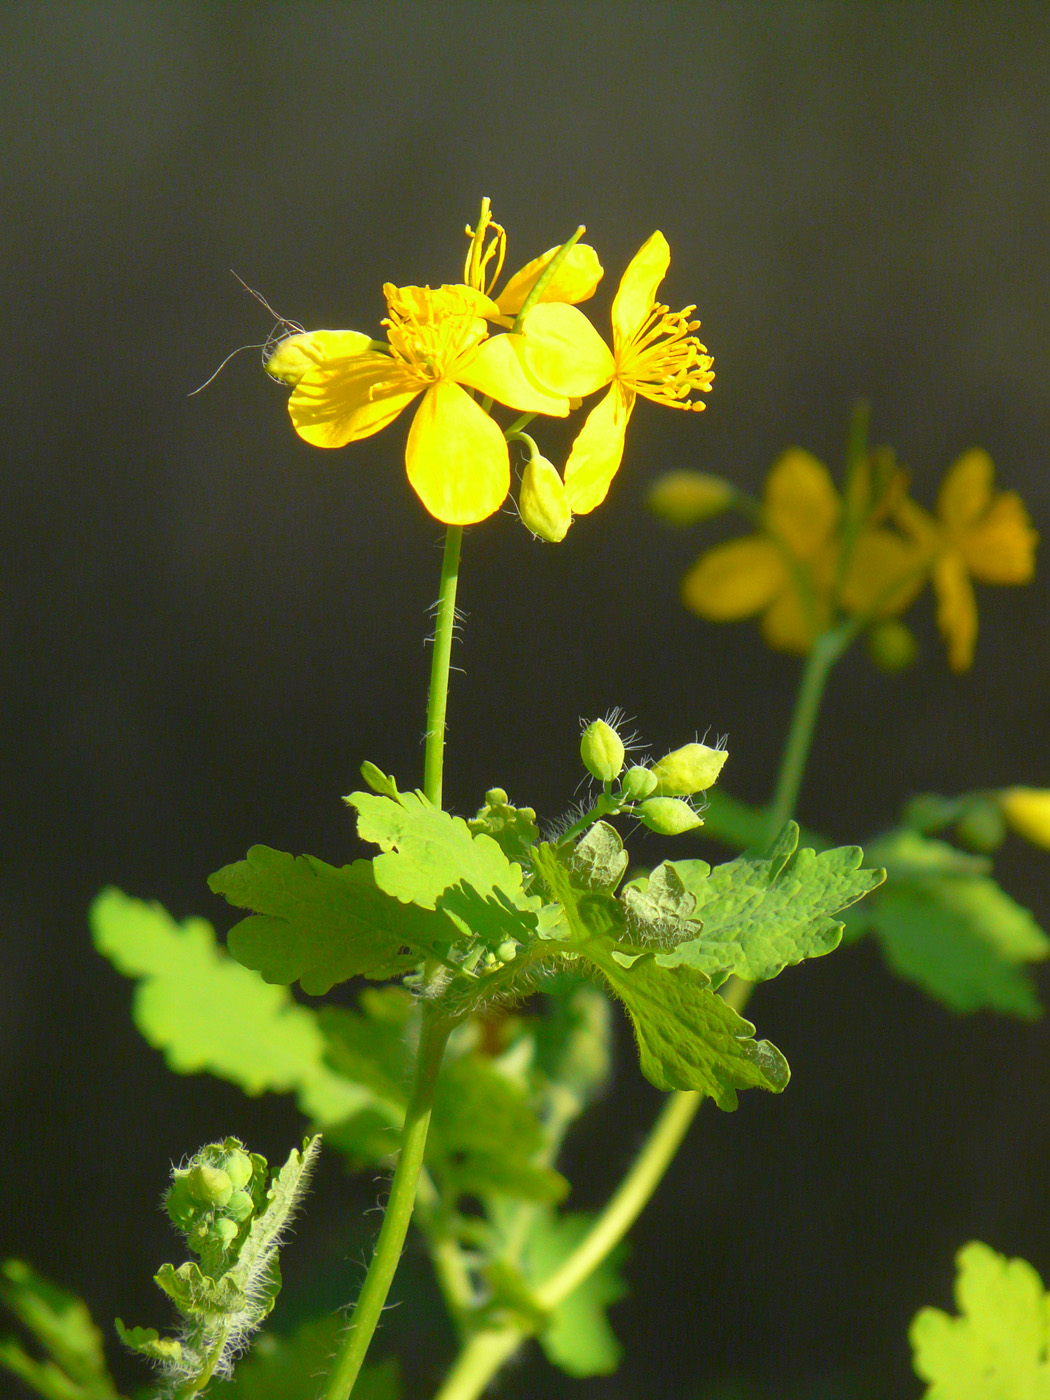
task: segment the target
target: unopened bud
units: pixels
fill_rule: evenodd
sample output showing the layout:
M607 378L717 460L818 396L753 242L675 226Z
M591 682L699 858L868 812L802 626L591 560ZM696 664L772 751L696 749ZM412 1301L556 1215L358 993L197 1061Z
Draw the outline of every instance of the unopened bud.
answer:
M244 1190L237 1190L232 1195L225 1208L226 1214L234 1221L240 1223L249 1217L254 1211L254 1204L248 1192Z
M306 373L323 361L359 355L369 348L372 342L369 336L359 332L320 330L290 335L281 341L265 365L266 373L293 388Z
M866 638L867 648L872 661L881 671L893 673L907 669L916 661L918 654L918 643L914 633L907 625L896 619L886 619L869 628Z
M1019 835L1033 844L1050 849L1050 790L1016 786L1002 790L999 794L1000 808L1009 826Z
M669 472L659 477L649 491L647 503L653 513L673 525L685 526L701 522L725 511L732 503L734 492L729 482L719 476L682 469Z
M621 788L624 799L631 802L638 802L652 795L656 787L657 779L652 770L640 765L636 765L628 769L622 779Z
M981 854L991 854L1000 848L1006 836L1006 821L998 803L986 796L976 796L965 802L955 825L955 834L962 843L970 849Z
M597 719L587 726L581 737L580 750L583 763L592 776L603 783L614 781L622 771L625 757L625 747L615 729L602 719Z
M663 835L677 835L701 826L703 821L690 804L678 798L672 797L655 796L643 801L636 809L636 813L649 829Z
M713 748L703 743L691 743L666 755L653 765L652 771L656 779L655 793L660 796L688 796L707 789L716 782L728 755L726 750Z
M530 459L524 470L519 496L519 508L523 524L536 536L549 542L559 542L564 539L572 522L572 513L562 478L552 463L540 455Z
M199 1163L189 1169L186 1179L187 1188L192 1198L203 1205L224 1207L228 1202L234 1189L228 1173L220 1168Z
M238 1191L247 1185L252 1175L252 1164L250 1156L245 1152L235 1148L228 1156L225 1163L225 1170L235 1191Z
M238 1234L238 1225L231 1219L221 1217L216 1219L212 1227L211 1233L223 1250L228 1249Z

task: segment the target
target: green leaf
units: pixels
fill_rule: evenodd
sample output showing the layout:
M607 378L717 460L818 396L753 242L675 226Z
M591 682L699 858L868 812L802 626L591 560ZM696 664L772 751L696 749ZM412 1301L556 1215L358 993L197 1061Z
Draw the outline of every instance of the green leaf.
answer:
M177 1269L169 1263L164 1264L154 1277L156 1285L171 1298L180 1312L186 1315L223 1316L243 1310L246 1305L245 1295L228 1274L218 1279L204 1274L196 1262L186 1262Z
M867 923L877 933L889 966L899 975L914 982L950 1009L963 1012L988 1009L1026 1019L1035 1019L1043 1012L1025 964L1047 958L1050 941L1031 916L990 878L946 875L891 884L867 912Z
M336 1314L303 1324L290 1338L267 1333L260 1336L248 1356L237 1365L234 1375L230 1380L209 1386L208 1394L218 1400L304 1400L304 1379L319 1388L321 1379L328 1370L346 1320ZM398 1400L401 1388L398 1363L392 1359L363 1369L354 1386L354 1400ZM312 1394L308 1386L305 1394Z
M535 810L531 808L517 808L510 804L507 794L503 789L493 788L487 792L485 804L473 819L468 820L467 825L473 835L484 834L494 839L511 861L523 862L527 858L529 850L539 837Z
M755 1086L779 1093L788 1083L789 1070L783 1055L768 1041L753 1041L755 1027L743 1019L712 989L708 977L690 966L664 967L647 954L625 969L615 958L611 941L591 940L584 953L598 967L629 1013L637 1035L642 1072L658 1089L694 1089L711 1096L719 1107L730 1111L737 1106L737 1090Z
M468 888L486 902L493 901L524 916L529 928L534 928L536 903L524 895L520 865L510 862L497 842L485 833L473 834L465 821L432 806L421 793L402 794L398 800L359 791L344 800L358 811L358 834L362 839L379 845L383 853L373 860L376 887L400 901L427 910L435 910L449 890Z
M574 847L567 863L572 878L579 887L594 891L613 891L620 882L627 868L629 858L618 832L606 822L596 822Z
M504 1196L539 1202L557 1202L566 1196L569 1184L561 1174L536 1159L545 1146L545 1134L523 1088L506 1077L491 1062L476 1054L447 1062L438 1081L425 1161L446 1188L444 1194L481 1197Z
M622 1246L611 1254L566 1298L551 1311L546 1327L539 1335L539 1341L550 1362L577 1378L613 1373L620 1361L621 1349L606 1316L606 1308L627 1294L627 1288L620 1274L619 1266L625 1252ZM589 1216L574 1214L557 1217L546 1210L537 1214L527 1242L524 1261L527 1277L535 1286L550 1277L587 1234L591 1223Z
M961 1315L953 1317L933 1307L919 1311L909 1330L915 1373L929 1384L925 1400L1050 1400L1050 1300L1036 1271L1025 1260L1005 1258L980 1242L970 1242L958 1252L955 1297Z
M361 975L378 981L400 975L452 941L456 932L439 913L408 908L376 886L371 862L361 860L339 869L308 855L297 857L259 845L251 847L246 859L223 868L210 877L209 886L236 907L256 911L229 931L227 942L231 954L245 966L259 970L266 981L288 985L297 979L308 994L323 995L336 983ZM388 798L371 797L374 802L396 807Z
M247 1093L296 1092L302 1110L320 1124L342 1120L368 1099L363 1090L337 1076L324 1062L324 1042L314 1011L296 1004L285 988L267 984L257 974L233 961L217 943L212 926L203 919L189 919L180 925L158 904L142 902L109 887L91 905L90 920L96 948L123 974L138 979L132 1013L136 1025L149 1044L162 1051L170 1067L179 1073L207 1072L241 1086Z
M694 917L697 901L695 895L687 890L681 877L673 865L665 862L656 868L648 877L631 884L623 891L622 900L626 913L626 936L633 942L670 948L698 937L703 926L701 920Z
M810 849L796 850L799 828L790 822L767 857L745 855L711 870L704 861L675 861L672 867L695 898L695 916L703 921L702 933L658 958L663 965L688 964L714 977L731 972L753 983L775 977L787 966L832 951L841 941L842 925L833 916L881 884L886 879L882 870L860 869L864 855L858 846L842 847L817 853Z
M64 1386L73 1393L95 1400L107 1400L117 1394L106 1364L101 1334L83 1300L40 1277L26 1262L10 1258L0 1265L0 1299L37 1341L54 1364L35 1362L12 1339L0 1343L0 1361L28 1381L31 1375L50 1388L44 1394L59 1394Z
M122 1342L130 1349L153 1360L165 1363L178 1363L184 1361L184 1350L182 1344L175 1338L162 1338L155 1329L136 1326L127 1329L119 1318L115 1320L115 1328Z

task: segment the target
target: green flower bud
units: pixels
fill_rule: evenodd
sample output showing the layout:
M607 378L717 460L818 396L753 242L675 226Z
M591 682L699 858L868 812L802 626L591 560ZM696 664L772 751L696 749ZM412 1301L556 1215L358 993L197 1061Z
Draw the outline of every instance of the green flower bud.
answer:
M324 359L356 355L368 349L372 343L369 336L359 332L319 330L291 335L282 340L265 365L266 373L290 387L295 387L306 374Z
M193 1199L203 1205L223 1207L228 1203L233 1191L232 1181L226 1171L216 1167L199 1163L188 1170L186 1181L188 1190Z
M955 825L955 835L968 848L980 854L992 854L1002 845L1006 835L1006 821L998 803L987 797L975 797L965 802Z
M213 1238L217 1240L223 1250L228 1249L238 1234L238 1226L233 1220L222 1217L218 1217L215 1221L211 1231Z
M907 669L916 661L918 654L918 641L910 628L896 619L886 619L869 628L866 637L867 650L872 661L881 671L893 673Z
M688 796L707 789L715 783L728 756L727 751L713 748L703 743L691 743L666 755L653 765L652 771L656 779L655 793L660 796Z
M245 1152L235 1149L228 1156L225 1163L225 1170L235 1191L239 1191L250 1182L252 1175L252 1165L250 1156Z
M166 1194L164 1200L165 1209L173 1224L183 1231L188 1231L201 1211L201 1206L191 1197L186 1178L188 1174L184 1171L175 1170L173 1183Z
M689 803L674 797L656 796L643 801L635 810L645 826L661 835L677 835L701 826L704 822Z
M652 795L657 785L657 779L652 770L640 765L636 765L628 769L622 779L621 788L624 799L630 802L638 802Z
M551 462L541 456L530 458L524 471L519 496L519 509L523 523L536 536L549 542L559 542L564 539L572 522L572 513L562 478Z
M904 824L924 834L932 834L943 830L957 818L960 809L958 799L946 798L936 794L918 794L910 799L905 805L902 816Z
M583 763L592 776L603 783L614 781L619 775L624 765L625 747L617 732L605 720L597 719L587 726L581 737L580 750Z
M659 477L649 491L647 503L652 512L672 525L685 526L701 522L725 511L732 503L734 492L729 482L719 476L683 469L669 472Z
M513 961L517 955L518 945L514 940L505 940L499 947L497 951L497 958L503 963L507 963Z
M237 1190L231 1196L225 1208L226 1214L234 1221L240 1223L249 1217L254 1211L254 1203L248 1192L244 1190Z

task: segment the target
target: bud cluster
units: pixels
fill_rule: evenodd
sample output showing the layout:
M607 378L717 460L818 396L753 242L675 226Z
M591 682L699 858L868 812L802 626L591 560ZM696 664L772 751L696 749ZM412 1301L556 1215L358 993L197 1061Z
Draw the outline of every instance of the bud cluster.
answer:
M238 1139L229 1138L202 1148L185 1166L173 1169L171 1186L165 1196L164 1205L169 1218L186 1237L189 1245L199 1256L213 1250L224 1252L230 1248L261 1206L266 1187L266 1165L263 1159L248 1153Z

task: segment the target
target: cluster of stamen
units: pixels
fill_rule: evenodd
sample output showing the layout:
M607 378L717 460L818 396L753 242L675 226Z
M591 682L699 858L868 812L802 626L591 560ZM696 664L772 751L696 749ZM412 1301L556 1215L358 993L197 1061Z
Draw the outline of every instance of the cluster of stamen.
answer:
M690 400L691 393L709 393L714 378L713 359L694 333L702 323L688 320L696 306L689 306L678 312L671 312L666 305L654 304L648 316L618 356L618 378L640 395L669 407L698 411L705 409L703 401Z
M390 347L395 356L405 362L418 378L433 382L446 377L457 362L474 350L487 337L487 325L463 291L448 286L435 289L427 287L397 287L387 283L383 289L390 315L381 323L387 328Z

